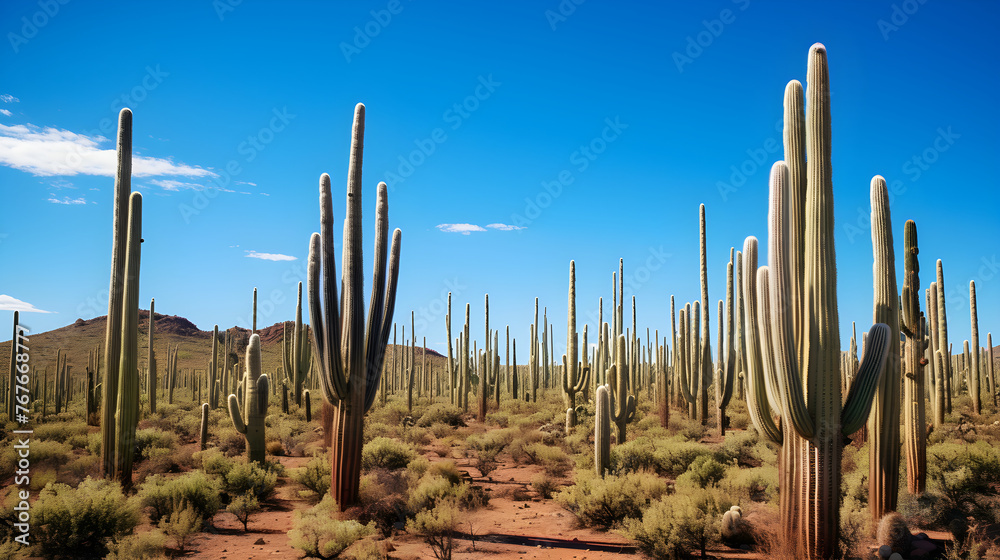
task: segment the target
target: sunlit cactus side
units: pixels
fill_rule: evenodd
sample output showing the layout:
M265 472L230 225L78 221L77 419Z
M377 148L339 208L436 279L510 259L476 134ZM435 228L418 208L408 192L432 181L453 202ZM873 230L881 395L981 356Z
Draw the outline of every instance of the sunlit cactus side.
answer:
M900 329L905 337L903 377L904 443L907 462L907 485L909 493L920 496L926 489L926 417L925 376L926 352L924 317L920 310L920 299L917 230L914 220L908 220L904 227L904 282L902 292L902 313L900 319Z
M938 332L937 339L938 343L936 350L942 354L942 365L940 374L943 380L942 389L944 400L943 414L950 414L952 410L952 374L951 353L948 338L945 291L942 260L938 259L936 265L937 278L936 282L937 300L937 326Z
M730 261L727 266L727 288L725 306L723 311L723 303L720 299L718 313L719 323L718 358L716 366L715 387L716 416L717 424L720 436L725 436L728 420L724 411L732 398L735 378L737 374L736 365L736 352L734 348L735 331L733 291L734 287L734 251L731 247ZM726 338L723 342L722 330L723 323L723 312L725 317L725 334Z
M888 191L885 179L877 174L870 183L872 238L874 263L873 268L874 297L873 323L886 324L890 329L890 344L883 375L881 376L868 422L869 444L869 508L875 527L883 516L895 510L898 498L900 451L900 407L901 365L899 349L900 332L899 325L899 294L896 283L895 264Z
M616 441L620 444L626 442L626 424L634 420L636 413L636 401L634 395L630 394L627 357L627 348L625 335L618 335L615 353L615 362L608 371L608 377L611 394L611 416L616 428Z
M213 330L212 345L212 356L209 365L208 387L209 395L209 406L213 409L218 408L218 398L219 390L217 377L218 363L218 325L215 325Z
M151 415L156 413L156 394L157 384L156 361L154 351L154 328L155 306L155 298L150 301L148 332L147 383L147 388L150 411Z
M449 395L450 401L452 405L457 405L457 389L456 368L454 361L452 346L451 313L451 305L452 295L450 291L448 295L447 312L445 317L447 341L448 345L447 350L447 358L446 367L448 371Z
M567 333L567 352L563 357L563 371L562 386L564 403L568 411L576 408L576 394L583 391L588 382L590 369L585 366L587 349L584 345L584 364L582 365L578 362L579 354L578 340L576 328L576 300L575 261L571 261L569 272ZM575 427L576 422L576 414L567 412L567 428Z
M974 414L981 414L982 399L981 398L981 386L979 332L975 281L971 280L969 285L970 297L971 335L971 352L970 359L967 363L969 370L968 382L973 409Z
M786 161L806 161L805 185L791 183L788 165L780 161L771 168L770 185L768 265L755 272L757 264L757 240L750 236L744 246L744 298L747 308L746 325L750 387L748 402L752 420L763 435L782 444L779 506L783 538L798 556L812 560L830 558L837 552L840 508L840 462L844 436L858 429L867 419L890 345L899 343L891 340L890 329L882 323L871 327L863 361L845 403L841 403L840 345L837 306L832 186L830 156L830 115L828 73L825 47L817 43L810 49L806 117L802 118L802 86L795 80L788 85L785 99ZM804 220L796 227L793 219L801 211L790 203L803 200ZM802 137L804 130L806 157L794 152L801 148L801 142L787 142L790 136ZM781 428L774 424L770 409L780 412ZM803 258L799 263L790 257L801 245Z
M313 353L317 364L325 401L333 407L331 454L331 493L342 512L357 502L360 477L364 415L374 402L378 389L395 303L401 234L396 228L389 249L387 187L383 182L378 184L374 270L367 324L364 312L362 228L362 166L365 107L359 103L355 108L348 179L341 278L337 277L334 259L333 208L329 176L323 173L320 183L321 232L311 236L307 275ZM343 293L338 297L337 284L342 286Z
M596 397L595 436L595 468L598 476L604 477L610 465L611 410L609 386L602 385L597 388Z
M311 351L311 345L307 343L306 334L306 329L302 321L302 283L298 282L298 286L295 319L290 336L288 331L289 326L286 322L283 327L282 352L282 358L287 383L292 387L295 403L301 407L302 401L302 393L305 380L309 372L312 360Z
M697 400L697 416L702 425L707 425L708 417L708 386L714 376L713 372L711 348L710 311L708 296L706 229L705 205L700 204L700 272L701 294L701 312L703 316L701 322L699 369L696 374L699 378Z
M209 404L204 402L201 407L200 435L199 439L200 449L205 450L207 446L208 436Z
M228 398L229 413L236 430L245 436L248 460L262 464L265 459L265 419L267 411L269 394L269 383L267 375L261 373L261 360L260 337L255 332L251 336L246 352L245 372L242 380L243 406L239 405L239 397L231 393Z

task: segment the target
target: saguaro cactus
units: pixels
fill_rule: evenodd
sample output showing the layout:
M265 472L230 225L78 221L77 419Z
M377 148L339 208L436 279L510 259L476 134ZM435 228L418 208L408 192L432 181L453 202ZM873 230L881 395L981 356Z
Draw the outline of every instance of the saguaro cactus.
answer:
M587 384L590 369L582 366L578 361L579 354L578 339L576 329L575 280L575 261L571 261L569 275L567 334L567 353L563 357L563 375L562 384L564 403L568 410L576 408L576 393L581 392ZM567 412L567 429L576 425L576 415ZM584 356L588 350L584 348Z
M904 440L907 462L907 479L908 491L918 496L924 492L926 481L926 418L925 375L924 369L926 348L923 316L920 310L920 299L917 230L914 220L908 220L904 227L904 283L902 293L902 311L900 327L905 337L905 352L903 382Z
M705 204L700 204L700 272L701 294L701 311L703 315L701 322L701 329L699 353L699 368L696 374L700 377L697 389L697 416L703 425L707 425L708 413L708 386L714 376L712 372L710 313L708 298L707 255Z
M611 415L616 427L616 442L621 444L626 442L626 425L635 418L636 410L636 401L634 395L630 394L627 358L627 348L625 335L618 335L615 353L615 362L608 371L608 379L611 393L612 407Z
M719 311L718 315L719 323L718 359L716 364L715 395L717 424L720 436L724 436L728 421L725 411L732 397L735 378L737 374L736 365L736 352L733 347L735 338L734 323L733 283L734 279L734 252L731 248L730 260L727 266L727 288L725 305L726 331L726 341L722 340L723 301L719 300Z
M267 412L269 393L269 383L267 375L261 373L261 360L260 337L255 332L251 336L246 352L245 372L242 381L244 404L241 412L238 395L230 394L228 398L228 410L235 428L245 436L248 460L262 464L265 459L265 427L264 422Z
M866 421L890 344L895 344L886 325L877 323L869 332L864 360L845 403L841 405L840 342L837 307L832 184L831 180L829 87L825 46L814 44L809 53L807 118L801 118L802 88L796 80L786 87L785 114L786 137L802 137L803 130L788 131L787 127L805 128L807 157L800 157L801 142L786 142L786 160L806 162L805 185L790 184L789 167L778 161L771 169L770 190L768 265L753 273L757 264L757 240L749 237L744 245L744 299L747 309L746 325L749 374L748 406L753 422L764 435L781 444L780 512L784 539L801 557L812 559L833 558L837 548L839 522L840 464L844 435L855 431ZM801 227L793 228L793 219L802 209L791 205L796 200L804 201L804 219ZM796 247L802 247L803 260L797 263L789 257ZM775 426L770 409L780 410L781 428ZM802 320L796 329L796 312ZM788 189L800 191L789 197Z
M283 364L287 382L293 387L293 394L296 404L301 406L303 386L311 365L311 346L306 343L305 330L302 320L302 283L298 282L297 301L294 326L290 337L288 331L288 324L284 324L282 351Z
M331 453L332 478L331 493L342 511L357 502L360 473L364 415L374 402L379 384L394 308L398 273L401 232L397 228L393 234L387 274L388 216L387 187L384 182L378 185L376 220L375 263L367 326L364 315L361 185L365 107L359 103L355 109L347 187L347 203L343 242L342 275L338 280L334 259L333 226L333 209L329 176L323 173L320 183L321 232L311 237L307 275L313 351L319 370L324 399L334 408ZM337 283L342 285L343 293L338 298Z
M150 304L148 330L147 387L148 397L151 415L156 413L156 396L157 383L156 362L154 350L154 328L155 306L155 298L152 298Z
M595 438L595 466L598 476L604 477L610 465L611 409L609 387L602 385L597 388L596 397Z
M873 271L874 295L873 323L886 324L890 329L890 344L884 372L878 385L872 410L868 422L870 440L869 453L869 505L874 527L885 514L897 509L900 454L900 401L901 367L899 349L899 294L897 290L888 192L886 182L882 176L875 176L871 181L871 226L874 257Z
M972 399L973 410L975 414L981 414L981 391L980 356L979 335L976 296L976 289L974 279L969 283L970 299L971 333L971 348L970 359L966 361L969 369L968 382L970 395Z
M199 440L201 450L205 450L207 446L208 434L209 404L207 403L203 403L201 409L200 437Z

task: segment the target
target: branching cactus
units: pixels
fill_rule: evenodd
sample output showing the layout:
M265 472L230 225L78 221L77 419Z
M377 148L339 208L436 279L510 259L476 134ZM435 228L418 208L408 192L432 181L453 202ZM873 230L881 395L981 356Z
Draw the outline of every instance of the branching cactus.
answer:
M610 391L607 385L602 385L597 388L596 397L595 438L595 468L598 475L603 478L610 466L611 407L610 398Z
M329 175L323 174L320 181L321 232L312 234L308 265L308 293L313 350L318 367L324 398L333 408L331 458L332 474L331 493L342 511L356 503L359 489L364 415L374 402L378 388L394 310L398 273L401 232L397 229L393 232L391 250L388 245L388 215L387 186L383 182L378 184L374 270L367 324L364 315L362 227L362 166L365 106L359 103L355 109L348 176L341 279L337 277L334 258L333 209ZM342 286L343 293L338 297L337 284Z
M246 352L245 371L242 382L244 404L241 408L236 394L230 394L228 398L228 409L235 428L245 436L248 460L262 464L265 459L265 419L267 411L269 394L269 383L267 375L261 373L261 360L260 337L255 333L251 335Z
M870 184L872 241L874 261L873 268L874 298L873 323L887 325L890 329L890 343L884 371L877 389L873 406L868 422L868 431L870 439L869 454L869 506L874 526L889 512L895 511L898 497L898 489L900 454L900 402L901 368L899 348L899 294L897 289L888 191L885 179L875 175Z
M840 503L840 462L844 436L858 429L868 416L890 345L895 343L886 324L875 324L869 333L863 362L845 403L841 405L840 342L837 306L832 187L830 157L830 113L826 48L817 43L810 49L808 76L808 115L803 119L802 86L795 80L786 87L785 110L786 161L806 162L805 185L790 181L800 173L791 173L785 162L777 162L771 169L770 190L768 265L757 270L757 240L750 236L744 246L744 293L749 374L748 406L753 422L764 436L782 444L779 506L784 540L796 550L797 556L813 560L833 557L837 551ZM781 428L776 425L770 410L780 412ZM800 152L805 137L805 158ZM797 225L795 217L805 216Z
M292 386L294 398L297 405L302 406L302 393L305 380L309 372L312 359L311 354L311 345L306 342L305 327L302 321L302 283L298 282L298 287L295 320L292 332L288 334L288 324L284 324L282 351L283 364L287 383Z
M576 304L575 262L571 260L569 275L567 334L567 354L563 356L563 374L562 384L564 403L568 410L576 408L576 394L585 389L591 369L585 366L587 350L584 346L584 366L578 362L579 352L576 328ZM576 425L576 414L571 415L567 412L567 429Z
M636 413L636 401L634 395L630 394L627 358L626 335L618 335L615 353L615 363L608 369L608 376L612 409L611 415L616 427L616 442L621 444L626 442L626 424L634 420Z
M902 310L900 328L905 337L903 378L904 440L907 462L907 483L909 493L920 496L924 491L926 483L926 407L924 366L927 362L925 355L926 348L923 316L920 310L920 299L917 230L914 220L908 220L904 227L904 282L902 292Z

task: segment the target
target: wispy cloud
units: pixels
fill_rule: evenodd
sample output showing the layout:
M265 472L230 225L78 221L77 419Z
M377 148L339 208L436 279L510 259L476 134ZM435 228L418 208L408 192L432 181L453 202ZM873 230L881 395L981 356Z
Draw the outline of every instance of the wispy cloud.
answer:
M462 223L460 224L440 224L436 226L440 231L448 233L460 233L464 235L468 235L473 232L479 232L486 231L486 229L474 224Z
M74 198L72 199L67 196L60 199L56 197L53 193L50 193L47 201L51 203L69 205L82 205L88 203L84 197Z
M0 109L0 114L2 114L5 116L12 116L12 112L6 109Z
M0 294L0 310L24 312L55 313L51 311L48 311L36 308L35 306L27 302L19 300L11 296L3 294Z
M201 190L205 188L203 185L170 179L153 179L146 182L152 185L160 187L168 191L179 191L188 189L195 190Z
M489 224L485 227L489 228L504 231L512 231L526 229L522 226L510 225L499 223L495 223L493 224Z
M62 179L55 179L48 184L55 189L74 189L76 188L72 182Z
M52 127L39 127L31 124L8 126L0 124L0 164L39 176L70 175L85 175L114 176L118 159L114 147L103 149L99 145L111 142L102 136L90 136ZM207 169L175 162L168 158L159 158L133 155L133 177L155 176L213 177L218 175Z
M0 94L0 101L7 103L15 103L20 102L19 98L13 96L9 94Z
M297 260L297 257L282 254L260 253L249 249L246 256L250 258L254 258L273 261L288 261Z
M257 184L253 182L245 181L235 181L236 184L240 184L252 186L257 186Z

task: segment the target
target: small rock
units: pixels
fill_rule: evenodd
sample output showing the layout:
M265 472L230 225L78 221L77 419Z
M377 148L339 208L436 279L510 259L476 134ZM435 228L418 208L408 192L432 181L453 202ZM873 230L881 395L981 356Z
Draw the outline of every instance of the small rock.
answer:
M901 554L897 553L893 553L890 557L889 555L889 560L903 560L903 558Z
M886 545L881 545L878 550L878 554L880 558L888 558L892 554L892 550L890 546Z
M257 545L262 545L266 544L266 543L263 538L259 538L252 544Z

